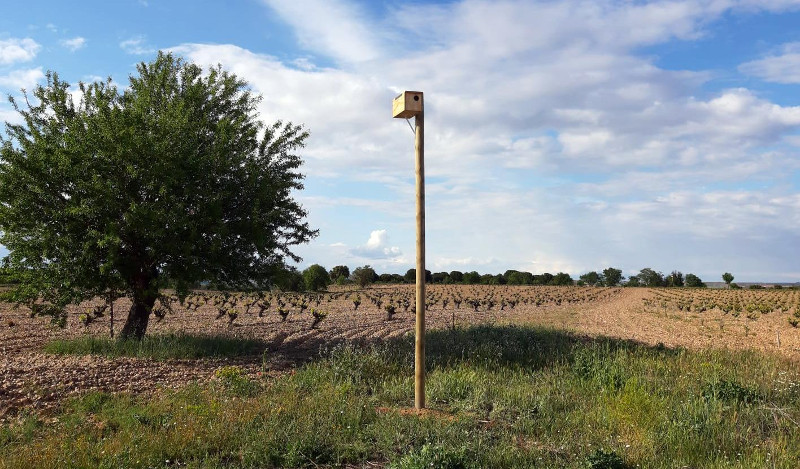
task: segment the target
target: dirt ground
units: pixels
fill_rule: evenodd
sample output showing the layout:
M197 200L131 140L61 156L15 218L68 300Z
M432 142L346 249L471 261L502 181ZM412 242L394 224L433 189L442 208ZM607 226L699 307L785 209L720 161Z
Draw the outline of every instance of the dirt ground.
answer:
M219 367L237 365L251 375L283 373L317 356L321 349L342 342L362 343L387 339L413 333L415 315L401 309L389 321L384 310L370 301L378 296L384 300L413 295L413 286L374 288L358 292L340 292L316 296L328 316L314 329L311 314L294 310L282 321L275 304L260 317L252 310L240 313L232 323L224 316L220 318L216 307L207 304L192 312L179 308L159 321L152 319L147 334L171 332L220 335L258 339L265 343L266 351L256 356L231 359L172 360L160 361L129 358L58 356L42 353L42 347L50 340L87 334L108 335L109 323L108 314L86 327L78 320L80 309L73 308L65 329L52 326L47 318L31 317L27 308L0 303L0 421L14 419L21 411L53 409L67 397L93 390L116 392L148 393L161 387L179 387L193 381L209 379ZM485 323L500 324L533 324L561 329L584 335L629 339L652 345L661 343L668 347L754 349L800 361L800 328L793 328L787 320L789 312L765 314L755 320L731 315L715 309L700 313L646 307L644 300L653 297L653 290L643 288L581 289L574 287L497 287L431 286L428 293L439 299L427 312L426 326L430 329ZM479 296L493 298L532 298L528 303L520 302L514 306L472 307L464 302L456 309L453 300L443 306L442 298ZM115 304L117 331L121 328L129 303L123 299ZM355 312L352 300L357 296L364 301ZM570 300L557 299L568 290ZM533 298L544 298L538 306Z

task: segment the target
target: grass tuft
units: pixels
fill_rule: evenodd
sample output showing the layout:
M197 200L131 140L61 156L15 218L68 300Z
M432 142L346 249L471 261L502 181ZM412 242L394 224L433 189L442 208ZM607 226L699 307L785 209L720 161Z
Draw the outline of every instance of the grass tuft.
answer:
M255 340L226 337L182 334L147 335L141 340L127 340L90 336L85 336L73 339L63 339L51 341L44 346L44 353L61 355L96 355L108 357L127 357L146 358L158 360L237 357L258 355L266 349L265 343Z

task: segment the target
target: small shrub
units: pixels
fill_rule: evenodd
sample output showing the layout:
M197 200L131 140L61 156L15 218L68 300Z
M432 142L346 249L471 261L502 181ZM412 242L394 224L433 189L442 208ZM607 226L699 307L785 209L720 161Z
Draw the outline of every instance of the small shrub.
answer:
M238 312L234 309L229 309L228 311L227 309L227 314L229 322L229 324L232 324L238 316Z
M160 307L155 307L153 310L153 315L157 318L157 322L161 322L166 316L167 312L166 308L161 307L159 306Z
M289 314L289 310L281 307L277 311L281 318L281 322L285 322Z
M389 466L392 469L419 469L426 468L449 469L465 469L469 466L467 462L469 460L463 447L457 450L443 447L437 445L425 444L419 451L410 453L405 456L397 462Z
M242 369L236 366L226 366L217 370L215 373L216 378L219 379L225 390L235 395L242 397L250 397L255 396L260 389L260 384L252 380L244 373Z
M592 469L628 469L630 466L626 464L622 458L613 451L606 451L602 449L598 449L586 457L585 462L585 467Z
M396 311L396 307L393 303L389 303L384 306L387 316L386 316L389 321L393 319L393 315L394 315Z
M703 388L702 395L707 399L715 398L722 401L733 402L737 402L745 404L750 404L758 401L762 398L757 391L746 387L734 381L723 380L706 384Z
M311 328L314 329L321 321L327 317L328 313L324 311L312 308L311 312L313 319L312 325Z
M87 314L80 314L79 319L80 323L87 327L93 322L93 317Z

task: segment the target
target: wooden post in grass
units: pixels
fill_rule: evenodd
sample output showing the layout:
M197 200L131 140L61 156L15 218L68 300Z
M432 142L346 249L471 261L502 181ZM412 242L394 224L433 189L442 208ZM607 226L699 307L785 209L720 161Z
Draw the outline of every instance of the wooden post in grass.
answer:
M415 409L425 409L425 272L425 205L424 182L424 120L423 93L415 91L405 91L393 100L393 117L407 119L413 116L415 120L415 163L416 185L416 287L416 316L415 339Z

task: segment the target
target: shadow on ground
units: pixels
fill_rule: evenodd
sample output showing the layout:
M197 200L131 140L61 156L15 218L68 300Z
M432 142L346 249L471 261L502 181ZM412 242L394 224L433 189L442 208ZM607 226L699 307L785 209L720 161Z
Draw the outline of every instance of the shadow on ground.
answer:
M446 368L465 363L490 366L519 367L536 370L554 364L574 362L577 354L583 353L588 349L602 355L613 356L620 352L633 352L646 356L666 358L684 353L684 348L668 348L661 344L654 346L631 340L581 335L559 330L528 326L504 325L479 325L465 328L429 331L426 335L426 358L427 368ZM366 350L380 348L382 352L393 355L392 359L413 363L414 349L414 335L410 334L403 337L385 340L379 339L361 339L354 341L328 340L322 335L307 339L298 345L288 342L267 344L264 355L279 361L288 367L297 367L309 362L328 357L331 351L343 346Z

